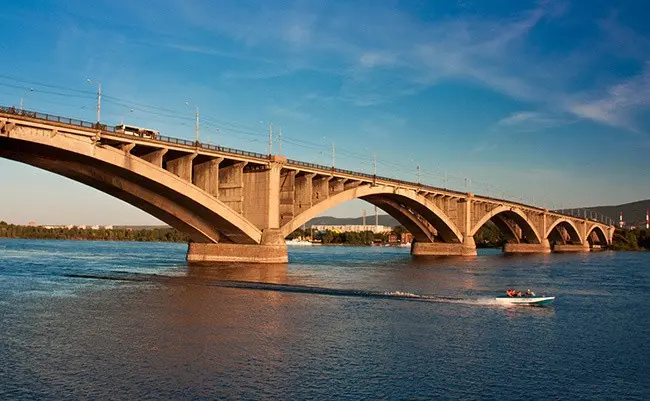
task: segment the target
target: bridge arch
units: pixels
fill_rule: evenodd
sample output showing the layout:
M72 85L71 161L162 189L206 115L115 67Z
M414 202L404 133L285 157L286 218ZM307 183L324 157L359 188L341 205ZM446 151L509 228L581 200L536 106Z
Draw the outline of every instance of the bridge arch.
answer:
M194 242L214 243L221 242L247 244L260 244L262 232L249 221L206 192L172 173L127 152L115 148L94 143L90 136L83 137L41 130L16 128L15 132L20 130L20 139L9 137L0 137L0 157L28 164L69 178L92 187L133 205L187 234Z
M586 240L590 242L593 246L593 239L592 235L595 234L598 240L599 245L603 246L610 245L610 242L606 233L601 226L597 225L593 225L588 231L586 236Z
M280 228L281 234L285 237L298 228L320 214L335 206L354 199L362 199L381 208L405 226L419 240L432 241L431 227L435 230L444 242L455 243L462 243L463 237L461 232L445 213L429 200L415 191L380 185L362 184L356 187L345 190L329 197L296 216Z
M565 228L569 236L570 241L577 244L584 244L583 240L577 227L573 221L564 218L560 218L551 224L546 233L544 238L549 239L549 240L553 239L553 234L554 230L559 236L559 227Z
M501 216L509 218L515 221L522 231L523 236L529 241L533 243L540 244L542 239L532 223L529 220L525 213L520 209L502 205L493 209L481 218L475 225L470 232L470 236L474 236L483 225L487 223L488 220L497 219ZM496 220L495 222L504 235L509 236L515 236L504 222Z

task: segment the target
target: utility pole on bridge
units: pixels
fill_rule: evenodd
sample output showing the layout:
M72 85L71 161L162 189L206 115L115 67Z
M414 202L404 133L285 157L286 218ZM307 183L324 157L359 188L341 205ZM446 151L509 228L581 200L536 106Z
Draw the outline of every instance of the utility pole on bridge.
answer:
M97 107L96 105L97 111L97 124L100 124L101 108L101 82L96 82L98 83L97 98ZM90 79L86 79L86 82L91 83L94 81Z

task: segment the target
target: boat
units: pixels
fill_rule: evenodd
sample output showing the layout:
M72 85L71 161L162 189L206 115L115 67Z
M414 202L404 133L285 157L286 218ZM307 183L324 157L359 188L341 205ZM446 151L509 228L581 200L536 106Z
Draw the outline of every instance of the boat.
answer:
M505 304L527 306L542 306L547 305L553 302L556 297L536 296L500 296L496 297L496 301L500 303Z
M311 246L313 245L312 242L305 240L296 239L292 239L290 240L286 240L285 243L286 245L291 246Z

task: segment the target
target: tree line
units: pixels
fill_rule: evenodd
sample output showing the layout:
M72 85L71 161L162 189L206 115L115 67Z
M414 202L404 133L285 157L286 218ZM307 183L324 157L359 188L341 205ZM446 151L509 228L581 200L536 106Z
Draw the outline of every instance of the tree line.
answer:
M81 228L74 226L70 228L64 227L47 228L40 226L29 226L9 224L0 220L0 238L47 239L78 240L98 240L148 242L189 242L189 236L173 228L167 227L133 229L127 228L101 229ZM398 225L389 233L376 234L371 231L359 232L339 232L329 231L313 233L314 237L309 229L305 230L299 229L290 234L286 239L301 238L310 238L325 244L368 245L375 243L385 244L389 242L389 235L393 234L398 238L406 231L404 227ZM631 230L616 229L610 249L615 250L637 251L650 250L650 230L641 229ZM507 242L495 224L488 222L475 234L475 241L478 248L500 248Z
M9 224L1 220L0 225L0 238L44 239L77 240L131 241L140 242L189 242L189 236L173 228L164 227L156 228L143 228L139 229L121 228L107 229L103 228L97 229L73 227L69 228L65 227L46 228L41 226L28 226Z

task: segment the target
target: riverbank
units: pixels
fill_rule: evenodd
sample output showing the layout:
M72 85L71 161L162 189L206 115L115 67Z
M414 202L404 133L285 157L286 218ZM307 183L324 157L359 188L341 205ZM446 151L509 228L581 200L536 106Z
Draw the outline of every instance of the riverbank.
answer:
M171 227L135 228L122 227L112 228L94 228L73 226L69 227L28 226L12 224L0 221L0 238L27 239L108 241L151 242L168 242L185 243L189 242L189 236ZM358 233L333 233L329 232L319 233L319 242L314 242L313 245L330 246L391 246L400 247L399 243L389 242L389 235L375 237L372 232ZM650 251L650 230L625 230L617 229L614 235L613 242L608 249L618 251ZM489 240L477 241L477 248L500 248L504 245L501 239L493 235Z

